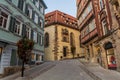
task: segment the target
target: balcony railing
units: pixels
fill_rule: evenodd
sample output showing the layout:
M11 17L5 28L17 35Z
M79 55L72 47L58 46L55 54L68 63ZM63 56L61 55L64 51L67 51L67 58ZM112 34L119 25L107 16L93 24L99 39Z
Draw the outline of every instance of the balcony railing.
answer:
M92 38L98 34L97 31L96 27L94 30L89 33L84 37L81 39L81 42L82 44L86 42L91 40Z

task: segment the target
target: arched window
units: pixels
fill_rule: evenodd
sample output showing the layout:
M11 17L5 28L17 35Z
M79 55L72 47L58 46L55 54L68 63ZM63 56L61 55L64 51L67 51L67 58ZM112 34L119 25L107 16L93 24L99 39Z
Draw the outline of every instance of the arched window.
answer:
M75 38L73 33L70 33L70 45L75 47L75 39L74 41Z
M45 41L44 39L45 42L44 44L46 48L47 47L49 46L49 34L47 33L45 33Z

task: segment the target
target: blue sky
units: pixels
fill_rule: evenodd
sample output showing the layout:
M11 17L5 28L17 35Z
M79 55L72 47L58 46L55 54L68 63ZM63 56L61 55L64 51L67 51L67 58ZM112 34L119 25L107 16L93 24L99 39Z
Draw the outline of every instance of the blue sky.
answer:
M58 10L73 16L76 17L76 0L44 0L44 1L46 4L48 8L44 11L47 13L55 10Z

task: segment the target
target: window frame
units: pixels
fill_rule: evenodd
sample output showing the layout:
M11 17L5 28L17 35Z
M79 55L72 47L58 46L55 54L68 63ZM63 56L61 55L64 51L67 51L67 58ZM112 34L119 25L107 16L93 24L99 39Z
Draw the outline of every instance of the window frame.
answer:
M22 22L20 20L16 19L14 29L14 33L18 35L21 35L22 31ZM19 28L19 32L20 33L16 32L15 33L16 26L16 22L17 20L20 24L18 29L18 25L17 27L17 31L18 31Z
M7 20L5 29L3 26L3 22L2 25L0 28L7 30L8 30L9 24L10 14L4 10L0 8L0 15L1 17L1 12L4 12L7 16Z
M27 38L31 39L31 28L28 25L26 25L26 36ZM28 31L27 29L29 29ZM29 32L28 32L29 31ZM28 34L29 33L29 34Z

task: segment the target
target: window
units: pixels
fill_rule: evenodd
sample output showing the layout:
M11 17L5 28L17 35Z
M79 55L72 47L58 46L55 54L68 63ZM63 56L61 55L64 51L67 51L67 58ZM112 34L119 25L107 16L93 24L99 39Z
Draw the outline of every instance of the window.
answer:
M43 23L42 19L40 19L40 23L39 23L41 28L43 28Z
M40 8L41 13L44 13L44 9L41 5Z
M28 7L28 15L31 19L32 17L32 8Z
M92 4L91 1L83 12L82 15L81 14L79 21L81 22L79 24L83 23L82 22L90 12L92 9Z
M35 3L36 6L39 10L39 0L36 0Z
M99 0L100 2L100 10L103 9L104 5L103 4L103 0Z
M23 10L24 2L24 0L19 0L18 4L18 8L21 10Z
M37 25L38 23L38 16L35 12L35 16L34 21Z
M90 1L90 5L89 3L87 10L88 10L88 14L92 9L92 3Z
M31 31L31 30L27 25L26 30L26 37L30 39L31 33L30 35Z
M20 22L16 20L15 24L14 33L20 35L20 31L21 23Z
M34 62L35 59L35 55L36 54L32 53L31 58Z
M6 29L7 27L8 16L9 15L4 12L2 10L0 13L0 27Z
M63 36L62 41L65 42L69 42L69 33L67 29L62 29L62 38Z
M39 61L40 59L40 55L38 54L36 54L36 61Z
M92 20L89 24L89 30L90 32L95 29L95 20Z
M107 22L104 18L104 20L102 22L103 34L104 35L108 33Z
M70 33L70 45L75 47L75 39L74 41L75 38L73 33Z
M45 33L45 44L44 42L45 47L48 47L49 45L49 34L47 33Z
M34 40L37 44L37 32L35 30L33 33L33 42Z

